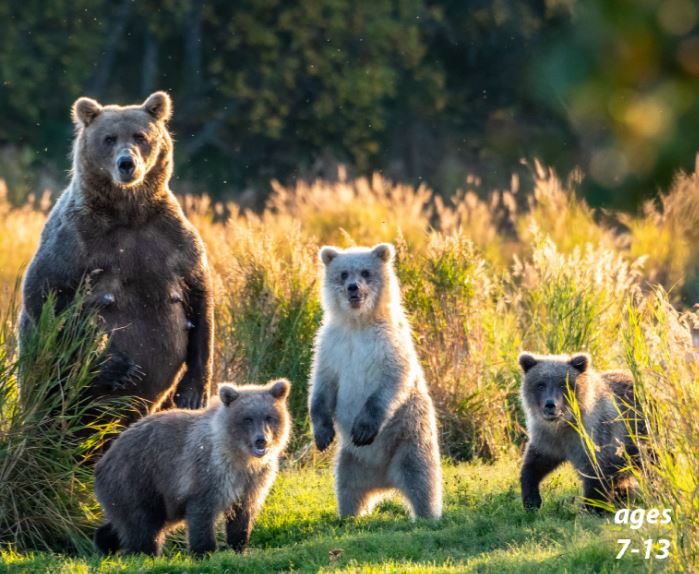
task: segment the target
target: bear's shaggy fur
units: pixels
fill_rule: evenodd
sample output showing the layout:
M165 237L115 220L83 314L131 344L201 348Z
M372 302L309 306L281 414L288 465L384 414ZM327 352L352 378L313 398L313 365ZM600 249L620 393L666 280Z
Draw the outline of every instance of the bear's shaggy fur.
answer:
M584 496L588 509L600 510L600 502L608 502L625 493L630 485L629 473L621 470L628 467L626 455L634 457L638 454L638 448L631 435L642 436L645 432L638 415L631 373L620 371L597 372L592 369L590 356L583 353L574 355L551 356L522 353L518 361L524 373L522 396L529 438L521 471L521 487L523 503L526 509L538 509L541 505L539 485L543 478L565 461L571 462L582 480ZM576 427L579 423L569 399L574 395L579 409L579 417L586 434L595 446L594 457Z
M322 325L316 337L309 404L315 442L320 451L328 447L338 429L340 440L336 461L336 491L340 516L347 517L369 512L382 493L396 488L405 497L414 516L440 518L442 508L441 471L435 413L413 344L411 330L401 304L398 284L393 268L394 250L391 244L380 244L372 248L353 248L345 250L325 246L320 251L320 257L325 266L322 294L324 316Z
M157 91L140 106L103 106L89 98L79 98L72 108L76 131L71 182L52 210L41 236L41 243L24 277L21 340L34 327L49 290L55 293L59 312L71 302L80 284L88 288L88 304L96 309L110 338L108 359L91 387L95 395L140 397L151 412L166 400L186 408L199 408L208 398L212 360L213 318L212 292L204 245L194 227L188 222L168 186L172 171L172 143L166 124L171 115L170 97Z
M286 400L291 386L287 380L281 379L262 386L235 386L224 384L219 389L220 400L205 410L196 411L175 409L150 415L132 425L116 440L95 468L95 493L109 522L98 529L94 539L98 548L104 554L122 549L127 552L160 553L166 531L184 519L187 524L190 551L199 554L216 550L215 520L225 512L227 544L240 552L248 543L252 526L276 475L279 457L288 442L289 421Z

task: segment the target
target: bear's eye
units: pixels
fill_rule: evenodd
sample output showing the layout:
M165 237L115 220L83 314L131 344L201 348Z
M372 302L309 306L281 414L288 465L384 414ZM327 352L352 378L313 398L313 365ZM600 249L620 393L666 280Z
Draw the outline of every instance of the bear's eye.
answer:
M245 417L243 420L244 424L249 426L250 425L254 422L253 421L251 417Z
M115 144L117 139L116 136L112 135L109 135L104 138L104 142L106 145L110 145L110 146Z
M366 270L362 270L361 272L361 276L366 279L370 277L371 275L370 271Z
M133 135L133 137L134 141L139 144L145 143L146 139L144 134L140 133L137 133Z
M348 277L348 273L347 271L343 271L340 276L341 280L345 281Z
M275 421L274 417L270 416L267 416L265 420L266 420L267 423L271 424L275 422Z
M537 388L539 391L543 391L546 387L547 386L543 383L539 383L537 386Z

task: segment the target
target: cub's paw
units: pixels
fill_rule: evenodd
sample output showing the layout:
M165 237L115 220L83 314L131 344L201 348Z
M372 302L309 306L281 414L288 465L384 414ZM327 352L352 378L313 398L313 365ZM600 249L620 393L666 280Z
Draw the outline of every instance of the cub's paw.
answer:
M189 409L198 409L206 406L207 398L201 390L187 384L183 385L182 382L178 387L174 396L175 403L178 408Z
M335 436L335 431L332 423L328 424L315 425L313 426L315 443L318 450L322 452L331 444Z
M351 436L353 443L357 446L363 446L370 445L375 439L379 431L379 422L371 419L367 416L360 414L354 422L351 432Z

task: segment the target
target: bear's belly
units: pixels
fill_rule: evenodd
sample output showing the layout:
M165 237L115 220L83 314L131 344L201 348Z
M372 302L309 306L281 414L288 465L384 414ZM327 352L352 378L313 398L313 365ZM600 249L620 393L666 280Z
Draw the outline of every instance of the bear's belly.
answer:
M363 331L349 331L336 338L333 345L328 345L330 354L327 358L327 364L333 364L338 378L338 387L335 412L335 419L338 430L345 440L349 440L352 427L357 416L361 411L370 395L376 391L380 383L385 357L380 351L383 347L383 341L376 333L370 330Z
M356 372L352 377L349 372L341 378L339 385L335 412L338 429L345 439L349 439L352 427L357 416L363 408L367 399L373 390L374 385L370 385L366 378L367 374L362 372Z
M97 303L105 331L110 334L110 345L138 365L143 374L137 390L133 394L152 402L160 401L164 395L175 383L186 359L189 334L192 326L186 317L183 299L176 280L140 282L131 280L122 280L115 276L105 276L95 288L92 297Z

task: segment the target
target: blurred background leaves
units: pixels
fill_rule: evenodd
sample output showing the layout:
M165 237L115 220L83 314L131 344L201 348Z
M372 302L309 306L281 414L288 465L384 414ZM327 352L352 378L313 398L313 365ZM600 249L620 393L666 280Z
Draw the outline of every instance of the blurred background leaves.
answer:
M300 3L254 0L231 3L220 0L154 1L61 0L0 2L0 176L7 180L13 200L22 201L29 192L63 187L71 134L69 106L76 97L87 94L106 102L139 102L154 89L167 89L174 97L176 111L172 126L177 139L177 192L206 192L216 198L235 197L261 206L271 179L289 183L297 178L333 177L340 162L358 176L378 170L392 179L409 183L426 182L445 197L465 188L468 175L476 191L507 186L513 172L525 170L519 160L537 158L564 174L579 165L588 175L580 188L591 204L630 208L668 186L676 169L692 170L699 137L699 8L693 0L358 0L310 0Z

